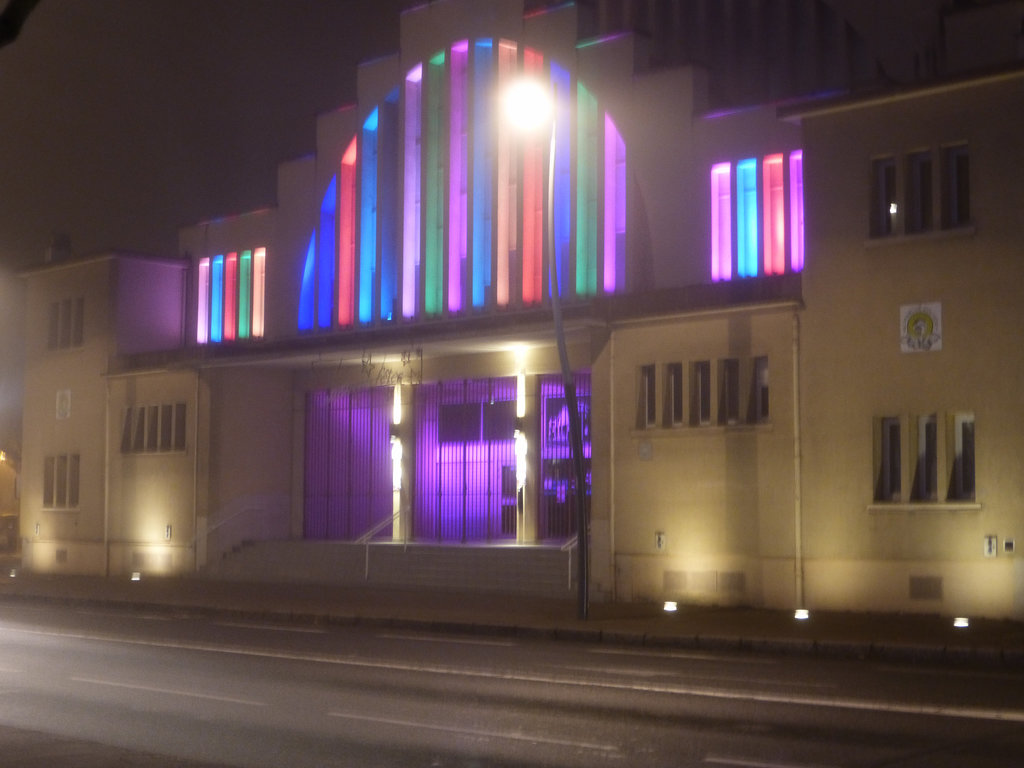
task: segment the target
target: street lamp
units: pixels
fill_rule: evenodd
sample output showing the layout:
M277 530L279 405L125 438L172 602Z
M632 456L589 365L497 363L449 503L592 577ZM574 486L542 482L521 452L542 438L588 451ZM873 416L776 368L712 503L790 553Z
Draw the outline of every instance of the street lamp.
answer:
M577 550L578 618L587 619L589 612L588 578L589 564L589 550L588 523L585 502L586 489L583 463L582 432L575 385L568 357L562 316L555 247L553 211L556 141L555 91L553 86L548 86L536 79L522 78L511 84L505 95L505 113L510 123L521 132L536 132L550 124L550 139L548 147L546 217L546 239L548 258L549 286L555 333L563 383L565 404L568 412L570 436L570 451L576 484L575 501L575 516L577 531Z

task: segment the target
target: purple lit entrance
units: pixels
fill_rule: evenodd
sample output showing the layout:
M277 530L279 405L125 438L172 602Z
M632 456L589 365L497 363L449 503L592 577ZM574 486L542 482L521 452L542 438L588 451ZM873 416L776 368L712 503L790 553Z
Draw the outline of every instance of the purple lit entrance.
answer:
M414 538L419 541L459 542L514 541L516 533L515 478L515 458L514 447L516 383L514 377L424 384L418 387L416 393L416 479L414 525Z
M392 517L392 479L389 426L393 401L393 390L387 386L352 391L338 390L311 392L306 396L304 512L304 536L308 539L329 539L354 540L366 533L375 525ZM393 527L389 524L376 534L378 538L391 538Z
M561 375L540 376L541 455L538 536L541 540L566 539L576 534L575 503L575 481L569 435L569 421ZM576 373L574 378L581 421L586 489L585 504L589 514L591 481L590 393L590 373Z

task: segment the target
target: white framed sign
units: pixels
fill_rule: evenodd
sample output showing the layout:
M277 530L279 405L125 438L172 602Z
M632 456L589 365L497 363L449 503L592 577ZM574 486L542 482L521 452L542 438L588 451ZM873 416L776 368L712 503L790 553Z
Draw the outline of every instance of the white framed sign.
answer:
M900 335L901 351L905 353L928 352L940 351L942 347L942 320L941 303L936 302L922 304L906 305L900 306Z

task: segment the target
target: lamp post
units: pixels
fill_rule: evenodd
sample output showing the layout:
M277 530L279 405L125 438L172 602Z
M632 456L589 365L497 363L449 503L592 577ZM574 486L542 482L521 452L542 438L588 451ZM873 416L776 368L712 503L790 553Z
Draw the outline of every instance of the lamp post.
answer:
M586 507L585 473L583 464L582 431L575 384L568 357L562 314L555 245L553 209L556 142L555 91L536 80L525 78L514 83L506 94L505 110L510 122L522 131L535 131L550 123L547 171L547 196L545 209L546 241L548 257L549 286L555 334L560 363L565 403L569 420L570 453L575 479L574 508L577 531L577 600L578 618L587 620L589 612L588 574L589 570L589 530Z

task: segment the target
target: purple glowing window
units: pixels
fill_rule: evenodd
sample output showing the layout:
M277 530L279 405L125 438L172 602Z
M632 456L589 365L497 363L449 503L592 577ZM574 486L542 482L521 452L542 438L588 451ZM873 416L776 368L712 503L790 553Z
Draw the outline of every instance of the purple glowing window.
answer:
M538 536L542 539L567 539L576 533L575 506L576 482L569 435L569 412L567 408L563 383L560 375L540 376L540 415L541 419L540 474L540 497L538 521ZM585 482L586 506L590 505L591 479L590 397L590 374L585 372L574 374L577 402L581 420Z

